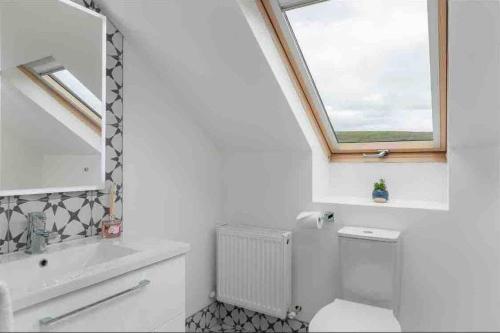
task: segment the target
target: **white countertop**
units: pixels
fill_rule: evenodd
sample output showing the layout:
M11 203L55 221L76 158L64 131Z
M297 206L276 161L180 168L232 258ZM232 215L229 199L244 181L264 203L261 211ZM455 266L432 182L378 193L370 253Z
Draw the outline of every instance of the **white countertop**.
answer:
M148 239L129 241L118 239L111 239L105 240L98 237L92 237L79 240L71 241L50 245L45 253L41 254L31 255L21 252L0 256L0 279L6 282L11 292L14 311L48 300L109 279L143 267L181 255L186 254L190 249L190 244L172 241L165 239ZM48 267L40 267L39 263L43 259L48 259Z

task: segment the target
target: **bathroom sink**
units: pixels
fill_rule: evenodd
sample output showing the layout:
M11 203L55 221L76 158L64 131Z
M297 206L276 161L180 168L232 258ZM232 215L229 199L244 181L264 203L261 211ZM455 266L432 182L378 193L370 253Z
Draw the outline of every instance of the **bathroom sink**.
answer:
M119 240L103 240L97 237L50 245L46 253L31 255L19 252L0 257L0 280L5 281L9 287L13 299L14 311L72 291L92 285L111 278L188 251L190 245L166 240L126 242Z
M11 289L23 288L27 291L34 291L80 276L87 269L93 266L105 263L137 252L133 249L105 242L79 246L75 246L32 256L26 255L23 259L12 261L1 266L0 275L0 279L7 282Z
M91 250L91 255L85 263L85 267L99 264L107 262L125 256L130 255L137 252L136 250L122 246L106 243L102 243L98 244L94 244Z

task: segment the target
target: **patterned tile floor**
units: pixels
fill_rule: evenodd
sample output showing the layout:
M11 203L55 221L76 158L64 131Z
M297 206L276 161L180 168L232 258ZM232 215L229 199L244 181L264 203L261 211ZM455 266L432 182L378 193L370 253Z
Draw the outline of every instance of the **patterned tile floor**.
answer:
M238 327L227 325L217 325L217 326L209 328L207 332L216 333L227 333L231 332L240 333L257 332L253 330L246 330L240 327ZM272 331L270 332L274 332L276 331ZM258 332L260 332L261 331L256 331Z
M219 325L209 329L210 332L216 333L235 332L239 332L237 333L243 332L241 329L237 331L235 327L233 327L225 325Z
M194 314L186 319L186 332L308 332L308 323L293 319L294 320L286 319L284 320L245 309L224 303L215 302Z
M240 333L261 332L299 332L299 331L278 331L272 329L266 330L247 330L243 328L240 326L220 325L215 325L217 326L212 327L202 330L202 332L220 333L233 332ZM300 332L309 332L306 330L302 331L300 331Z

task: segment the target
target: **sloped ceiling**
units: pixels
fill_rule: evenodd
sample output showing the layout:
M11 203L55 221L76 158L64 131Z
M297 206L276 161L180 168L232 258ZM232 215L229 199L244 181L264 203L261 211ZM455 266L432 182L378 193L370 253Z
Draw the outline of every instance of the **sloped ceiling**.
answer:
M57 120L30 99L15 88L2 81L2 100L1 115L2 119L1 126L1 131L6 131L39 152L42 155L86 155L101 154L95 149L61 122Z
M237 2L232 0L101 0L99 4L107 15L125 35L127 47L134 47L164 83L165 95L175 99L212 138L217 146L223 150L232 151L308 151L309 147L281 91Z

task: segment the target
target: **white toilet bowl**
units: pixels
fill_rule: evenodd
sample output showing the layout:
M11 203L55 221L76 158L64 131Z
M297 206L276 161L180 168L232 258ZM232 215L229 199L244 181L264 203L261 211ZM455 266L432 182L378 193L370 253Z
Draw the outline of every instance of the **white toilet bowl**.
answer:
M395 318L392 310L348 301L340 299L336 299L335 301L327 305L317 312L309 324L309 332L401 332L401 328L397 319Z

